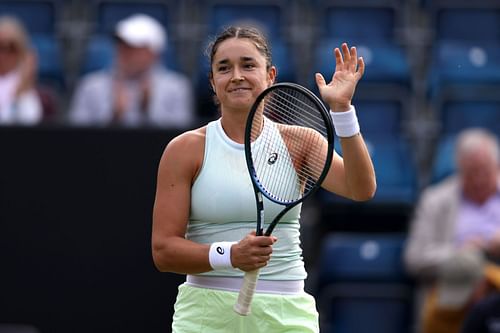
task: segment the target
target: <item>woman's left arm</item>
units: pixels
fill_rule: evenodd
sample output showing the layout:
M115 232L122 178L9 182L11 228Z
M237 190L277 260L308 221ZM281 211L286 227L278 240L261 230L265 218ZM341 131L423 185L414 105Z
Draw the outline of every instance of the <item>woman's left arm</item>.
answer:
M355 131L347 137L340 137L343 155L342 157L335 153L333 161L329 172L323 183L322 187L327 190L357 201L363 201L371 199L374 195L376 190L376 178L372 162L365 143L359 131ZM351 102L357 83L363 75L365 66L362 58L357 57L356 47L349 48L345 42L341 45L342 51L336 47L334 51L336 66L331 82L327 83L321 74L316 73L316 81L322 98L330 107L332 111L338 115L343 112L353 112ZM354 114L355 125L353 129L358 126Z

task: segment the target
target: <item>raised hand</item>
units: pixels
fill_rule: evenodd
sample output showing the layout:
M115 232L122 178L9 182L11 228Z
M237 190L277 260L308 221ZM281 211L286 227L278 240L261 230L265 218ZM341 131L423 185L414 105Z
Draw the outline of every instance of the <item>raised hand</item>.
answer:
M330 82L327 84L322 74L316 72L316 82L322 98L330 107L335 112L339 112L348 111L350 107L352 98L357 84L363 75L365 69L365 65L361 56L358 59L356 47L349 48L347 44L343 43L341 46L342 51L338 48L334 49L336 64L335 72Z

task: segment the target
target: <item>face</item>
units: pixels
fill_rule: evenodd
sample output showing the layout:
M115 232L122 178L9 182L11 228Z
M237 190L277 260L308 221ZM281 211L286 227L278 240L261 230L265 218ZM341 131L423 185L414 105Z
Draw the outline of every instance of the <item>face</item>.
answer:
M481 204L483 203L496 193L498 184L498 166L495 160L491 156L486 149L479 149L468 154L459 161L459 167L462 180L463 189L465 197L474 202Z
M117 45L117 63L118 69L121 73L127 77L136 77L150 70L156 61L157 57L149 48L141 47L132 47L118 40Z
M15 69L18 65L20 61L22 53L21 47L19 42L14 38L9 33L0 31L0 75L3 75Z
M246 38L231 38L224 41L219 45L213 58L211 83L214 90L220 103L221 111L232 109L248 112L259 94L273 83L276 75L276 69L272 66L268 71L266 68L266 59L259 51L253 42Z

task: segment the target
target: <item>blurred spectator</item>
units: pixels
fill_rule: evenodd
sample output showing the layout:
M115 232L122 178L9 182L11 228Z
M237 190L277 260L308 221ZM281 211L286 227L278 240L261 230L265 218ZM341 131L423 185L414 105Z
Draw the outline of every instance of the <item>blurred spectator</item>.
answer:
M0 124L14 124L33 125L41 122L47 116L55 114L55 101L46 88L36 88L37 67L38 67L36 54L31 48L28 35L22 23L13 17L3 15L0 19Z
M114 36L116 51L113 68L86 75L79 84L74 96L70 113L70 121L77 125L107 125L116 124L128 126L150 125L168 127L183 127L188 126L193 122L192 95L191 85L187 78L180 74L166 69L160 63L160 56L166 46L167 37L164 29L159 22L148 16L141 14L136 14L117 23Z
M417 279L421 286L421 331L425 333L458 333L467 312L472 305L493 290L500 288L500 267L496 264L500 259L500 199L498 170L499 162L499 150L497 138L492 134L482 129L468 129L459 134L456 143L456 157L457 173L424 191L415 212L405 254L405 258L408 269Z

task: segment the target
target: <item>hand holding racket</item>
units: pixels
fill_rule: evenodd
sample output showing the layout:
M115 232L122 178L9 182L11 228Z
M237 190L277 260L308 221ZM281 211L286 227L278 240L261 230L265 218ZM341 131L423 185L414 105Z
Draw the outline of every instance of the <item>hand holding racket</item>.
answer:
M320 187L330 168L333 154L333 129L329 113L318 98L304 87L291 83L278 83L264 90L257 98L247 118L245 134L245 153L248 170L254 187L257 209L256 235L271 235L274 228L284 215ZM241 315L248 315L260 270L246 272L234 310ZM263 196L276 203L285 207L272 221L263 233L264 211Z

